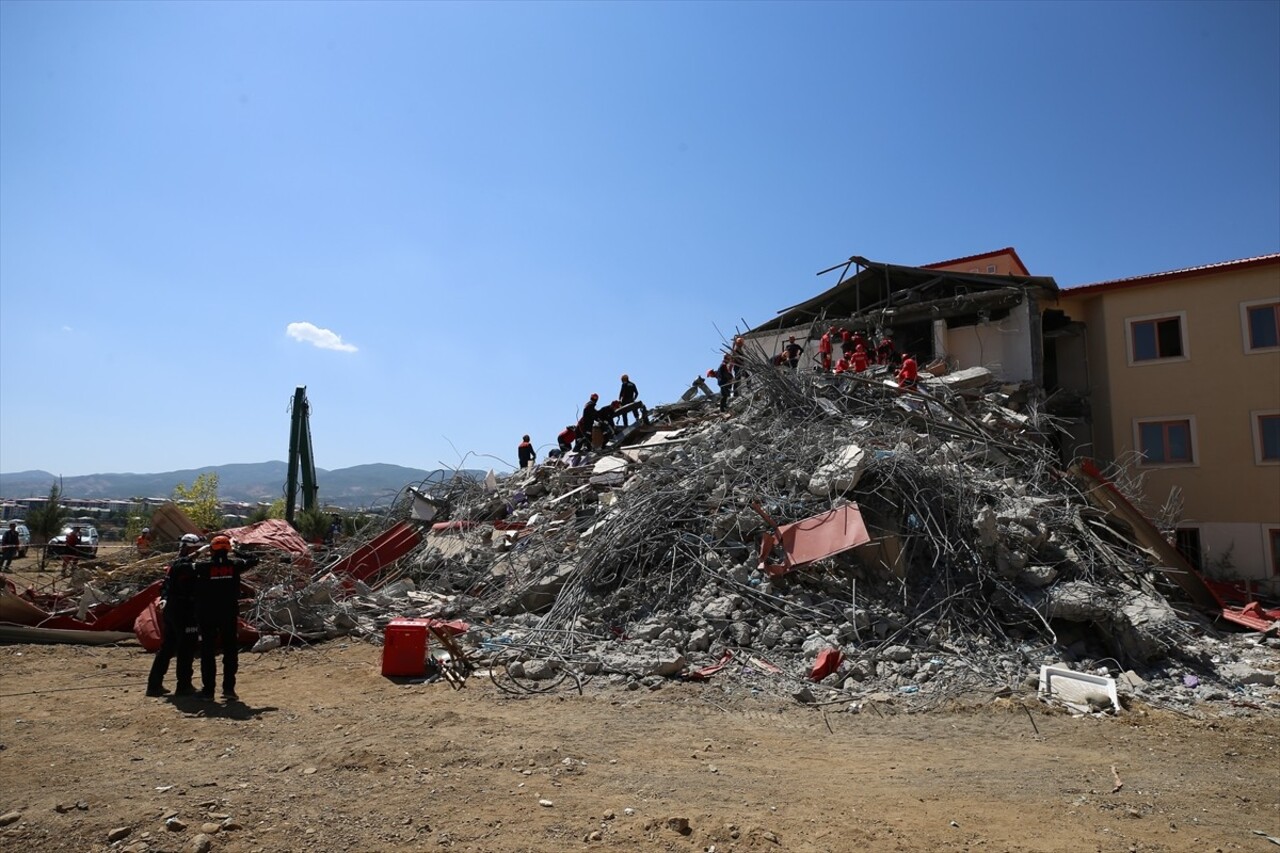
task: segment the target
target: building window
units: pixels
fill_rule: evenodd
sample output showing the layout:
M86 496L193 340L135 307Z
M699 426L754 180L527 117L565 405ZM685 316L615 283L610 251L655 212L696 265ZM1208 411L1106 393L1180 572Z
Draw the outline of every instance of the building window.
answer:
M994 264L989 264L987 267L987 273L991 274L996 273L998 267Z
M1262 301L1242 304L1242 318L1246 352L1270 351L1280 348L1280 302L1272 300Z
M1201 542L1200 529L1193 527L1180 527L1175 530L1175 545L1176 549L1192 567L1199 571L1203 571L1202 547Z
M1256 462L1260 464L1280 464L1280 410L1252 412L1255 454Z
M1180 314L1175 316L1147 317L1130 319L1128 323L1130 364L1186 357L1186 348L1183 336L1184 315Z
M1193 431L1190 417L1173 419L1145 420L1137 423L1137 442L1143 465L1183 465L1194 464Z

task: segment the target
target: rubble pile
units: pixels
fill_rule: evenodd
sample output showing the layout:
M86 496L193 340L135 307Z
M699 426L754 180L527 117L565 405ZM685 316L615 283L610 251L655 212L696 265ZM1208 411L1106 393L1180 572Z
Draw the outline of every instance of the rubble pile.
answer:
M377 635L390 617L426 615L469 620L471 647L506 689L538 692L604 675L612 684L658 686L668 677L714 677L810 699L823 689L833 698L891 693L930 703L973 689L1019 688L1045 664L1060 663L1081 671L1139 672L1149 699L1180 703L1271 687L1275 673L1241 660L1257 646L1257 662L1275 661L1271 640L1223 637L1189 604L1124 525L1090 503L1078 478L1061 468L1049 443L1055 425L1032 405L1028 387L998 385L982 369L925 380L918 394L887 386L880 372L837 377L799 373L761 363L748 364L750 379L724 416L704 397L652 409L650 424L624 430L614 447L550 462L489 483L458 479L430 494L433 505L446 508L419 545L365 586L325 572L291 598L281 586L265 591L255 611L264 623L292 633ZM790 564L781 549L761 554L763 537L843 507L854 508L870 540L803 564ZM411 518L422 490L410 490L388 511L387 526ZM825 652L828 672L813 669ZM1230 667L1250 670L1245 681Z
M1123 692L1185 711L1206 700L1228 700L1231 711L1280 710L1275 634L1221 634L1125 520L1089 499L1093 483L1060 465L1052 445L1056 424L1038 407L1031 386L999 384L981 367L937 377L922 372L919 391L897 389L880 369L839 376L799 372L748 359L746 380L724 414L701 379L679 403L651 408L646 422L623 428L605 448L555 459L505 477L408 486L380 519L311 567L293 560L264 561L252 576L258 592L245 618L264 636L258 648L351 635L378 641L396 616L466 621L463 649L506 691L533 692L582 687L593 678L628 688L658 688L670 678L715 679L726 689L772 690L810 703L895 698L925 707L965 693L1024 689L1049 665L1118 679Z

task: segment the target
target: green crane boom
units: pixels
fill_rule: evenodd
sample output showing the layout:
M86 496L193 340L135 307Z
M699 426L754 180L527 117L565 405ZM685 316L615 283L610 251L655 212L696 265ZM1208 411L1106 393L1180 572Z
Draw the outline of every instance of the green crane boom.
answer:
M306 386L298 386L295 392L291 407L292 415L286 491L285 519L292 524L295 518L299 473L301 467L301 479L303 510L309 512L316 510L318 506L318 491L309 420L309 403L306 396Z

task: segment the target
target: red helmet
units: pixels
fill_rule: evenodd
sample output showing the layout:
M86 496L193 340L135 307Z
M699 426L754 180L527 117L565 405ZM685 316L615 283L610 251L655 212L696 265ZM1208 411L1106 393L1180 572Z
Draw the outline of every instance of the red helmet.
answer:
M225 535L218 535L213 538L210 543L210 550L214 552L229 552L232 546L230 538Z
M716 373L717 372L713 369L709 369L707 372L707 377L714 377Z

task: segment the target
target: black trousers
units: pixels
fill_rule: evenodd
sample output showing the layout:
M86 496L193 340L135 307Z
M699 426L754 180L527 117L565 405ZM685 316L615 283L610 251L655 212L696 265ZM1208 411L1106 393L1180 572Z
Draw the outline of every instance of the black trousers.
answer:
M220 650L223 658L223 691L231 691L235 688L238 662L237 610L201 613L200 619L202 688L207 692L213 691L217 678L217 657Z
M197 629L194 614L182 611L181 608L170 605L164 609L162 622L163 628L162 645L155 656L148 680L148 689L161 688L171 661L176 656L176 682L179 689L192 686L195 650L197 643Z

